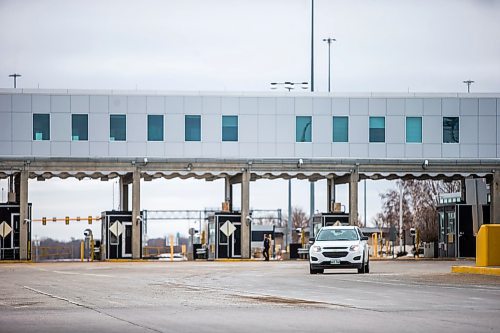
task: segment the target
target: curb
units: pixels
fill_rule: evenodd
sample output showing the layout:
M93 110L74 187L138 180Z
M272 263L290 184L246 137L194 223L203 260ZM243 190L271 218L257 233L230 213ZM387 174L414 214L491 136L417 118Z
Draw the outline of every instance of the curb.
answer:
M489 275L494 276L500 276L500 267L487 267L465 266L452 266L451 271L452 273L471 274Z

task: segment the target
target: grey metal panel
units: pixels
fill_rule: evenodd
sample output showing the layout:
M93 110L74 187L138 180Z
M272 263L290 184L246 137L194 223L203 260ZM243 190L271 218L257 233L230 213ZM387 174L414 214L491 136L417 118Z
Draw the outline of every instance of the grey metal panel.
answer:
M442 116L425 116L422 120L422 140L424 144L431 144L433 143L438 144L442 144ZM424 152L425 155L425 149Z
M400 157L405 155L405 145L403 144L392 144L388 143L386 146L386 153L388 158L400 158Z
M31 95L27 94L15 94L13 95L12 96L12 111L15 112L31 112Z
M496 111L496 99L492 98L480 98L479 101L479 115L485 116L486 115L490 115L494 116L497 114Z
M147 133L148 129L147 124L147 114L137 114L129 113L126 118L126 140L133 142L147 142Z
M239 141L242 142L254 142L254 143L258 142L258 115L241 115L238 117L239 125Z
M241 158L247 158L251 159L256 157L257 155L258 157L258 145L253 143L242 143L241 145L240 143L239 156Z
M277 131L277 143L295 143L295 116L289 115L283 116L285 115L279 115L276 117L277 125L276 127Z
M253 115L258 114L258 98L246 97L241 97L239 101L240 105L239 106L239 111L241 115Z
M202 152L201 156L204 158L212 158L215 156L220 156L221 154L221 143L215 142L203 142L202 145Z
M0 141L0 156L5 155L13 155L12 148L12 141Z
M478 156L478 146L475 144L460 144L460 158L477 158Z
M68 142L51 142L51 146L50 147L51 151L50 155L52 156L61 157L66 157L71 155L71 144L68 140Z
M313 101L313 114L316 115L328 115L328 116L332 114L331 103L331 98L314 98Z
M9 113L0 113L0 141L12 141L12 115L9 111Z
M387 100L383 98L370 98L369 101L369 115L372 116L385 116L386 114Z
M0 112L11 112L12 110L12 95L8 94L0 94Z
M500 114L496 117L497 131L496 135L497 140L496 142L499 147L500 147Z
M146 113L147 111L147 101L146 96L128 96L127 100L128 106L127 111L129 114L136 113Z
M71 114L67 113L54 113L50 115L50 137L51 141L64 141L68 142L71 141L72 131Z
M185 138L184 132L185 130L185 119L184 115L180 114L168 114L168 112L165 116L165 127L164 140L167 142L184 142ZM202 122L203 124L203 119Z
M498 129L496 123L497 117L493 116L479 116L479 145L484 143L489 144L496 144L497 134Z
M150 157L163 157L165 153L165 143L163 142L147 142L147 156Z
M442 151L442 157L445 158L458 158L460 154L459 149L460 149L460 145L458 144L443 144Z
M126 157L127 155L127 145L128 143L124 141L124 142L117 141L113 141L109 143L109 155L115 157Z
M147 155L147 143L145 142L128 142L126 146L127 146L127 155L131 157L146 157Z
M368 158L369 154L369 145L365 143L361 144L350 144L349 151L350 153L350 157L359 158Z
M455 98L443 98L442 101L442 115L445 116L459 116L459 112L460 108L459 104L459 99Z
M32 142L30 141L13 141L12 144L12 153L13 155L22 156L32 156Z
M239 98L233 97L222 97L221 100L221 113L224 114L239 114Z
M266 143L276 143L277 132L276 131L276 115L259 115L258 120L258 138L259 142Z
M185 142L184 145L184 154L183 152L184 157L187 157L194 158L202 156L202 143L200 142Z
M221 115L215 115L211 114L209 115L204 115L202 121L202 142L222 142L222 119Z
M278 97L277 100L277 114L283 115L288 114L295 114L295 103L293 98L289 97Z
M52 96L51 97L51 112L56 113L69 113L71 112L70 101L70 96L62 96L54 95Z
M442 114L441 107L442 107L441 100L440 98L428 98L424 99L424 115L433 115L437 116Z
M387 101L387 115L404 115L405 113L405 99L399 98L388 98Z
M276 157L278 153L276 150L276 144L272 143L259 143L258 146L258 157L265 158L274 158Z
M419 98L409 98L405 99L405 114L408 116L422 116L424 108L423 99Z
M74 157L88 157L90 154L90 143L87 141L72 141L70 144L71 156Z
M127 112L127 96L112 95L110 96L109 97L109 113L116 114L126 114Z
M32 109L33 113L50 113L51 109L51 97L48 95L39 95L37 94L32 96Z
M277 105L276 98L270 98L265 97L267 98L259 98L258 101L258 113L261 115L275 115L277 111Z
M369 140L369 116L349 116L349 143L362 143L366 144Z
M89 113L89 141L103 141L108 142L110 137L110 117L108 114L100 113ZM91 147L91 155L92 153L92 145Z
M32 125L33 117L31 113L18 113L14 112L12 115L12 129L13 127L12 136L12 141L32 141L33 133L33 127Z
M349 115L349 98L333 98L332 101L332 115Z
M333 138L332 137L332 116L326 115L328 116L313 116L312 125L312 140L314 144L331 143Z
M313 111L313 105L312 98L310 97L296 97L295 100L295 114L298 115L312 115Z
M193 114L197 115L202 113L202 99L201 97L191 96L188 96L184 97L184 113L187 114Z
M280 157L284 158L291 157L295 157L295 144L291 143L277 143L276 147L277 151L277 156Z
M49 141L33 141L32 144L32 155L35 156L50 156L51 154L51 142Z
M301 142L299 143L295 143L295 156L300 157L310 157L313 155L312 150L313 143Z
M352 115L368 115L368 109L369 111L368 104L368 99L366 98L350 98L350 110L349 114Z
M369 146L369 157L372 158L386 158L387 154L386 153L386 144L384 143L370 143Z
M478 116L460 116L460 132L459 139L460 143L470 144L478 142Z
M414 143L409 144L411 143L405 145L405 157L410 158L421 158L423 155L423 148L422 144Z
M165 113L168 114L184 114L184 98L180 96L166 96L165 99Z
M237 142L223 142L221 145L221 157L225 158L234 157L239 157L239 143Z
M169 158L184 157L184 143L171 143L167 142L166 144L165 142L165 152L164 157Z
M479 158L495 158L496 156L496 150L497 146L496 145L486 144L482 144L480 145L479 146Z
M349 150L350 144L346 143L334 143L332 144L331 155L333 157L349 157L350 155L350 148Z
M442 157L442 153L441 150L442 144L424 144L423 147L423 158L440 158Z
M385 135L387 143L405 143L406 140L405 135L405 116L386 116L386 128Z
M109 113L109 97L107 96L90 96L90 113Z
M147 108L146 112L149 114L164 114L165 112L165 98L162 96L147 96L146 105L147 103Z
M313 157L322 158L330 158L332 153L332 144L330 143L317 143L313 145Z
M203 97L202 104L202 109L203 114L221 114L221 98L219 97L215 97L209 96L211 97ZM237 113L236 109L232 114L237 114Z
M71 113L78 113L85 114L89 113L90 107L90 100L89 96L71 96L70 102L71 108Z
M476 98L462 98L459 100L460 104L460 115L468 115L472 116L474 115L478 115L479 106L478 105L478 99Z
M89 155L92 157L106 157L110 155L109 152L109 143L107 140L106 142L100 141L94 141L90 142L90 150Z

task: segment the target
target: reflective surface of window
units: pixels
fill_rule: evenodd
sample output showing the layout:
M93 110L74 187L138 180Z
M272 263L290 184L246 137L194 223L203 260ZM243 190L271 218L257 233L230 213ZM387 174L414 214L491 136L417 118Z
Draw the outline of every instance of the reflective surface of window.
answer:
M420 117L407 117L406 120L406 142L409 143L421 143L422 141L422 118Z
M459 143L459 118L457 117L443 117L443 143Z
M348 142L348 117L346 116L334 116L333 119L333 142Z
M48 114L33 114L33 140L50 140L50 115Z
M185 115L185 141L201 141L201 116L199 115Z
M163 115L148 115L148 141L163 141L164 126L163 119Z
M238 141L238 116L222 116L222 141Z
M72 141L87 141L88 139L88 115L86 114L73 114L72 117Z
M125 141L126 139L126 115L110 115L110 141Z
M312 117L310 116L297 116L296 119L296 142L311 142L312 124Z

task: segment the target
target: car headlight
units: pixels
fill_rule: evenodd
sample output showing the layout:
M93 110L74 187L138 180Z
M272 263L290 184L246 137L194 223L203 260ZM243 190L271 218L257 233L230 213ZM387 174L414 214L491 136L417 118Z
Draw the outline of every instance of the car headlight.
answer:
M321 252L321 247L319 246L312 246L312 252L316 252L317 253Z
M359 245L353 245L350 247L350 251L351 251L355 252L359 250Z

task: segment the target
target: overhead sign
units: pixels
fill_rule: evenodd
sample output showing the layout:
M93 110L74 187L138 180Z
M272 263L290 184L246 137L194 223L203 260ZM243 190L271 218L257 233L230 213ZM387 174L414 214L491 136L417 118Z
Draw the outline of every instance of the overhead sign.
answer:
M228 220L221 226L220 230L228 237L236 230L236 227Z
M0 225L0 236L3 238L10 234L10 233L12 230L12 229L9 224L5 221L3 221Z
M121 235L122 234L124 229L123 224L119 221L115 221L110 227L109 229L111 233L117 237Z

